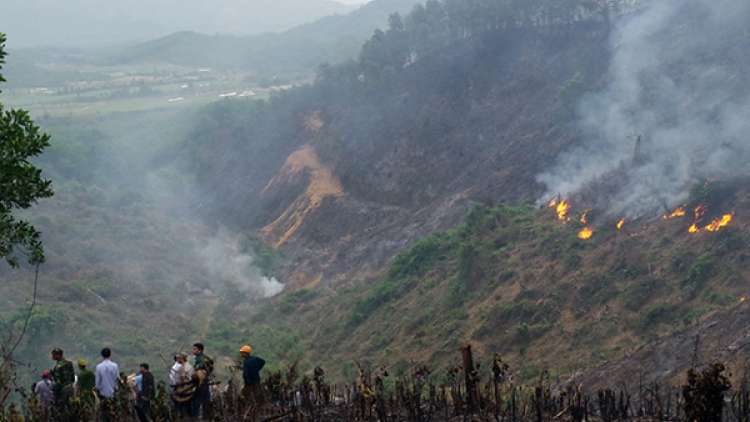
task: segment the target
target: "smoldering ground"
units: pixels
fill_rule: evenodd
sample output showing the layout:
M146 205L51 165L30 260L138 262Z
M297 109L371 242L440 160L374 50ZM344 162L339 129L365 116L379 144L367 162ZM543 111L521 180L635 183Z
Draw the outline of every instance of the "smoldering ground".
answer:
M750 155L750 121L746 118L750 109L750 68L749 3L741 0L652 1L645 9L621 18L611 35L611 60L604 90L585 96L578 106L576 124L582 134L578 145L559 156L555 166L537 177L547 188L546 198L558 195L565 197L591 194L586 190L599 183L607 186L590 202L607 218L656 218L669 209L684 204L692 185L707 178L724 180L748 174L746 163Z

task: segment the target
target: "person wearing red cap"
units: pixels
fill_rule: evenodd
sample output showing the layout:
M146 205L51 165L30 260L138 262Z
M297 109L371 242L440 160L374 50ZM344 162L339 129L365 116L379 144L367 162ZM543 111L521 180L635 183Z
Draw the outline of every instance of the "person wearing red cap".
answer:
M52 390L53 386L51 379L51 372L48 370L44 370L42 373L42 380L37 383L34 388L34 395L38 397L42 407L42 410L45 411L54 404L54 395Z
M265 360L257 356L251 355L253 349L248 345L244 345L238 350L243 359L242 368L243 366L243 376L244 386L241 394L248 404L258 403L262 403L263 399L263 392L260 383L260 371L265 364Z

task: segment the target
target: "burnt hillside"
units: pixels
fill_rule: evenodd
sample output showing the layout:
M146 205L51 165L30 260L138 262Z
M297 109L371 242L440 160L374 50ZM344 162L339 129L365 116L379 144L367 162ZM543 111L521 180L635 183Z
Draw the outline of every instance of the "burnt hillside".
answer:
M243 318L267 329L280 326L296 334L313 358L346 374L345 363L357 356L385 362L404 370L413 362L449 363L460 344L470 342L486 357L498 351L515 363L527 378L546 366L558 373L588 367L623 354L736 304L746 284L747 204L745 157L750 156L746 133L748 43L745 19L699 0L653 3L653 7L621 15L612 27L597 19L551 24L505 26L454 39L426 52L398 54L399 25L372 37L357 61L321 66L314 84L280 92L266 104L245 105L227 100L208 110L185 154L206 194L201 206L208 216L241 230L255 232L266 245L288 255L292 264L279 272L288 291L258 307L237 305L223 319ZM558 215L545 204L551 199L570 199L567 215ZM726 0L724 4L744 11L744 3ZM252 338L253 328L241 328L242 334ZM664 218L677 209L680 219Z
M298 269L322 275L329 284L353 269L383 270L395 253L434 230L451 227L465 214L472 203L514 203L538 198L544 189L533 178L573 141L567 120L559 116L563 105L557 93L561 85L577 76L583 84L593 85L607 65L606 34L596 26L582 24L563 27L498 31L462 41L413 64L378 84L330 84L325 75L313 86L281 93L260 112L262 117L242 118L248 111L235 109L241 105L219 104L212 114L217 115L216 130L202 127L212 138L209 156L201 155L200 162L208 165L205 172L198 167L198 175L214 199L213 214L242 227L264 231L269 242L287 250L309 249L310 255ZM341 195L321 197L300 221L276 222L294 204L311 200L304 195L313 176L303 168L293 176L283 177L283 161L303 145L310 148L341 186Z

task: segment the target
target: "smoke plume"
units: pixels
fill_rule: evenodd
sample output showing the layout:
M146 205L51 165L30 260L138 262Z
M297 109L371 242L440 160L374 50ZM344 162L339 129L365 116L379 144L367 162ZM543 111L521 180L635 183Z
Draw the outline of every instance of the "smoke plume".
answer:
M211 238L203 245L197 249L197 254L205 267L216 281L234 283L242 292L248 292L256 296L271 297L283 291L284 285L273 277L269 278L262 275L257 268L252 266L253 259L251 255L239 252L237 248L237 241L230 236L226 230L220 230L215 236Z
M746 0L656 0L638 12L621 18L611 37L611 59L605 89L584 98L579 105L576 117L582 133L581 143L560 156L551 170L536 177L547 186L546 198L559 194L564 197L584 196L607 218L653 218L685 202L692 185L705 178L729 178L747 173L747 162L750 157L750 121L747 117L750 110L748 59L750 51L750 3Z

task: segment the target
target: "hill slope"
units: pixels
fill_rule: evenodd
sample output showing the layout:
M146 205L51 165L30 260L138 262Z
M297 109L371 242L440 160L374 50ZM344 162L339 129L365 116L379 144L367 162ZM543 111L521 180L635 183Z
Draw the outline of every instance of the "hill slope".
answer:
M437 370L458 360L457 346L470 341L480 361L499 351L523 383L547 367L554 374L570 373L641 349L671 333L691 338L692 325L701 319L740 316L739 303L747 284L747 221L750 209L746 169L736 166L747 157L748 44L744 19L747 4L728 0L718 6L696 1L654 3L654 7L622 16L614 28L603 19L557 21L528 22L526 14L466 22L423 30L442 20L419 19L441 11L436 1L372 36L357 60L321 67L313 84L277 92L267 101L222 100L192 115L167 109L115 115L95 120L40 119L58 141L40 164L61 181L56 199L30 213L47 237L50 277L41 293L33 340L24 350L39 366L49 361L45 351L54 344L91 359L103 337L127 365L158 358L199 339L226 369L240 344L248 341L274 371L300 358L303 372L320 363L333 381L352 380L355 358L388 365L396 375L420 361ZM21 274L9 272L6 319L17 326L22 313L10 311L27 292ZM704 343L710 349L742 339L727 331L726 337ZM655 360L653 365L678 366L678 360ZM271 298L280 286L269 275L283 280L286 290ZM115 127L122 136L112 138L106 129ZM252 259L262 275L247 267ZM653 373L672 376L667 367Z
M216 203L209 215L245 230L258 230L268 243L298 257L285 278L292 290L259 311L253 322L291 324L325 362L340 362L357 355L383 361L399 360L402 369L410 359L447 363L460 343L470 341L487 355L499 349L531 372L543 366L567 367L600 362L739 300L746 275L741 267L746 231L736 227L691 238L686 229L694 222L703 230L715 218L736 208L732 225L743 224L744 192L736 181L747 174L718 172L714 158L699 158L721 133L723 155L733 148L741 158L748 151L742 125L732 126L746 102L746 42L741 42L742 22L702 2L686 2L666 11L663 3L624 17L619 31L591 23L491 31L456 41L397 70L386 68L372 76L363 63L323 68L314 85L279 94L250 121L239 104L206 111L218 118L201 136L214 134L212 148L233 152L200 160L199 178ZM555 227L551 210L511 212L515 219L491 224L481 232L469 221L447 234L418 241L436 230L454 228L475 204L517 204L524 200L545 204L559 192L571 197L575 207L569 213L580 219L585 212L596 234L590 244L577 238L580 222ZM587 105L616 116L619 98L628 98L626 113L646 110L645 118L630 119L635 129L602 119L602 127L592 131L594 119L575 126L569 118L587 110L574 106L589 92ZM632 51L672 51L638 70L645 86L621 85L621 65ZM327 190L318 190L321 167L298 167L294 156L305 153L327 166ZM700 134L691 146L666 155L677 134L692 127ZM688 202L688 223L652 222ZM691 28L698 26L716 44L694 43ZM422 269L398 277L399 257ZM708 214L689 216L701 198L710 202ZM708 176L727 181L703 191L701 179ZM640 25L651 25L646 38L630 37ZM670 159L696 164L680 174ZM626 235L619 235L613 225L625 217ZM679 113L672 100L677 92L687 113ZM655 168L675 183L654 178ZM652 194L638 189L652 181ZM726 171L741 160L724 161ZM194 157L206 155L199 142ZM602 145L587 143L590 138L606 140ZM639 194L648 206L635 206ZM629 50L639 42L649 49ZM602 158L600 166L586 157ZM744 7L733 1L724 6Z

